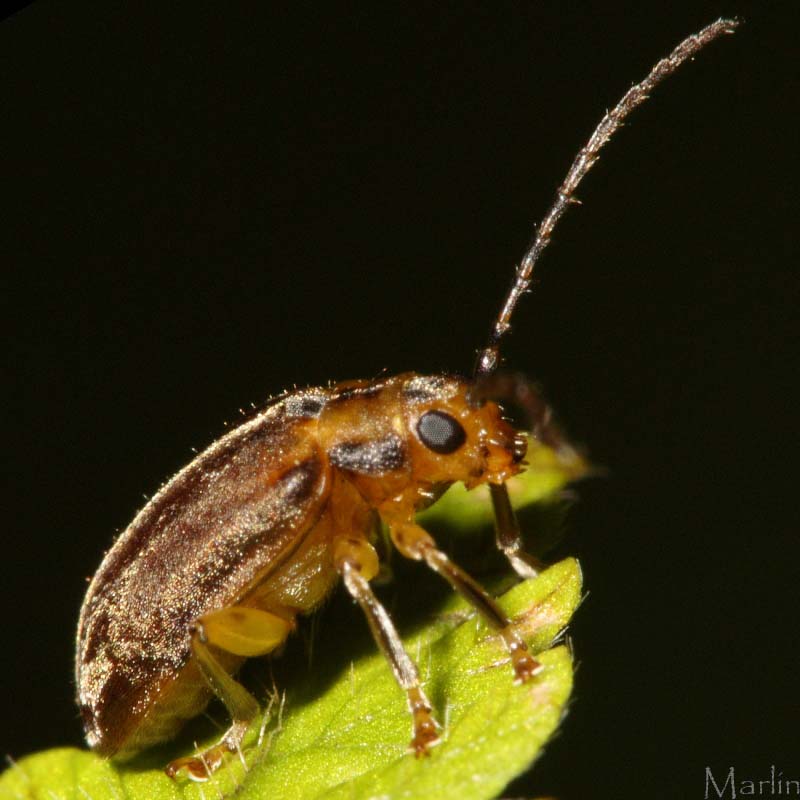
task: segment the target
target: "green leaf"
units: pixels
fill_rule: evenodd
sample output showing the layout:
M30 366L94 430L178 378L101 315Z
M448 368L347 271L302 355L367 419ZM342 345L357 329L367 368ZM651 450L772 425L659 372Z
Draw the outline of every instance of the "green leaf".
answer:
M168 760L191 751L191 739L144 754L134 762L119 765L75 748L57 749L29 756L11 765L0 778L0 800L124 800L206 799L219 798L302 800L345 800L448 797L479 800L496 797L509 782L527 768L558 725L572 687L572 661L569 649L557 640L581 599L581 574L576 560L564 559L533 579L516 585L499 600L545 669L526 685L516 685L502 645L455 594L445 594L417 624L416 634L400 623L407 648L417 662L442 727L442 741L426 759L416 759L407 752L411 726L404 697L384 659L365 638L366 626L349 603L342 608L350 618L316 648L312 670L295 667L278 684L286 687L286 694L274 694L265 714L250 731L243 747L245 766L235 755L205 784L167 779L162 769ZM520 477L514 493L529 502L569 479L551 465ZM480 525L486 518L485 502L454 505L444 517L465 529ZM219 734L202 731L201 748L212 743Z

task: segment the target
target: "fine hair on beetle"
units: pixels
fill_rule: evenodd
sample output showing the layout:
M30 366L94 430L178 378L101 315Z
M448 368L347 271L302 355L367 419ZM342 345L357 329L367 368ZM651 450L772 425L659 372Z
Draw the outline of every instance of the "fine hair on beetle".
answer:
M549 448L559 460L569 462L577 456L536 386L519 373L502 370L501 347L515 311L558 222L575 199L575 191L612 135L660 82L709 43L736 28L736 20L720 19L684 40L606 114L577 155L517 269L471 377L407 373L371 380L353 380L288 392L217 440L161 487L113 544L91 581L80 614L76 651L77 700L89 746L103 756L124 759L175 736L187 720L200 714L214 695L223 703L232 722L217 743L201 752L180 757L165 766L167 774L205 781L232 753L241 752L244 735L260 713L259 703L234 676L245 659L277 652L297 626L297 617L317 609L339 580L362 610L371 631L407 701L411 732L409 752L423 758L444 736L417 670L390 616L369 585L379 572L378 522L400 556L423 563L447 581L489 626L508 655L510 681L531 684L543 669L505 612L480 584L450 558L416 520L416 513L435 502L449 485L488 486L494 514L497 547L519 578L534 578L544 565L526 551L505 484L524 469L528 446ZM525 415L525 430L516 429L505 417L500 402L515 406Z

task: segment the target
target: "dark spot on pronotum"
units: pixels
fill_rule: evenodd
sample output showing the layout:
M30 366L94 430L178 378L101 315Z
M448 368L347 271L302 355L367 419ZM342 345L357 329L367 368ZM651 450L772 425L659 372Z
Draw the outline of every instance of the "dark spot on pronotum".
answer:
M406 454L405 447L400 437L394 434L390 434L382 439L376 440L342 442L332 447L328 454L332 464L342 469L367 475L375 475L400 469L405 465Z
M441 376L416 376L405 382L402 391L403 398L412 403L429 402L439 398L445 384L445 379Z

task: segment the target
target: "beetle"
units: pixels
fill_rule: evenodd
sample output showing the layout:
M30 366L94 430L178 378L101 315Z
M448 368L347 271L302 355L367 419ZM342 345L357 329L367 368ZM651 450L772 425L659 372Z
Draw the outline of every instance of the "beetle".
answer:
M78 702L89 746L102 755L123 759L170 738L216 694L231 716L231 725L219 742L201 754L175 759L165 769L172 778L182 771L198 781L207 778L239 744L260 706L233 676L244 659L274 652L295 628L297 615L313 612L340 579L363 610L375 639L407 697L412 723L411 751L422 757L439 739L439 728L417 672L390 618L369 585L380 569L375 540L378 523L386 526L393 546L405 557L424 562L452 585L492 627L507 650L516 682L532 682L541 668L501 608L468 573L455 564L415 520L415 513L431 503L454 481L469 488L488 483L495 514L497 544L520 577L535 577L541 564L525 552L505 482L524 468L528 438L505 419L499 401L513 402L526 411L531 436L566 459L575 455L536 388L524 378L501 370L500 346L518 302L530 285L533 269L580 183L613 133L660 82L710 41L734 30L737 21L720 19L683 41L605 115L575 159L516 274L471 377L406 373L384 379L349 381L287 393L211 445L161 488L111 547L89 585L80 615L76 659Z

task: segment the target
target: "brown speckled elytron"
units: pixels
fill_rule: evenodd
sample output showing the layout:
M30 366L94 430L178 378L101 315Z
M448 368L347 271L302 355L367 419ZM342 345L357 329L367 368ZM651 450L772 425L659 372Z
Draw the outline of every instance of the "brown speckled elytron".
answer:
M267 654L286 641L298 614L313 611L340 577L366 614L371 630L407 697L412 720L412 750L422 756L440 735L416 670L391 621L368 585L380 566L373 544L378 522L385 524L395 547L403 556L423 561L449 581L495 629L507 649L517 681L531 681L540 668L499 606L437 547L431 537L414 522L415 513L457 480L469 487L489 483L497 522L497 543L520 576L535 576L537 563L524 553L504 482L522 469L527 438L504 421L495 400L510 400L527 411L532 435L565 456L572 452L534 388L520 377L497 372L500 343L518 301L529 285L534 265L580 182L613 132L654 86L707 43L735 27L735 21L719 20L682 43L609 111L574 162L518 271L471 379L408 373L381 380L349 382L287 394L210 446L158 492L113 545L90 584L80 616L76 664L78 700L89 745L101 754L123 758L170 738L216 694L229 711L233 723L217 745L198 755L178 759L167 766L168 775L183 771L200 780L221 765L225 752L236 750L259 708L255 699L231 676L245 658Z

